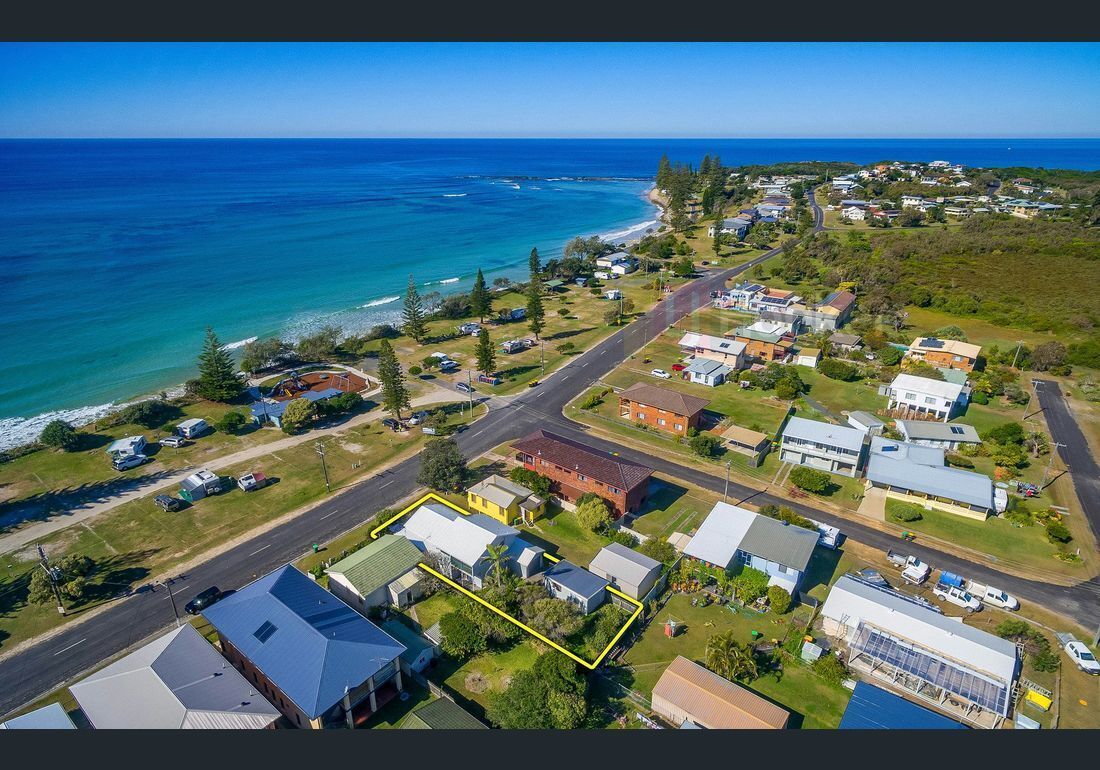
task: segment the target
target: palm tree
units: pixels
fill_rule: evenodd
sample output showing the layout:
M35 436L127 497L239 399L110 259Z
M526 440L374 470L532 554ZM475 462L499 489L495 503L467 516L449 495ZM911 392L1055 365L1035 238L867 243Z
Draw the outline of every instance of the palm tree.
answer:
M705 655L707 668L720 676L730 680L739 679L750 681L759 675L755 654L752 646L747 643L736 640L732 631L712 636L708 639Z
M493 576L495 584L499 586L502 584L507 564L512 559L507 555L508 545L491 545L487 546L487 554L481 557L481 561L489 563L488 573Z

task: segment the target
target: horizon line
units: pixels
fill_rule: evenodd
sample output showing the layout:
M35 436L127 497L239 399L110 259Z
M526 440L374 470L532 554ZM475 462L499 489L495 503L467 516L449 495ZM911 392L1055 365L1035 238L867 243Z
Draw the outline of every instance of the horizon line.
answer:
M361 136L307 135L266 136L259 135L182 136L0 136L0 141L211 141L284 140L297 141L338 140L437 141L460 140L499 141L767 141L850 141L873 140L900 141L1047 141L1100 140L1100 136L1083 135L949 136L755 136L680 136L670 135L634 136L617 136L595 135L590 136L458 135L415 136L411 135L365 135Z

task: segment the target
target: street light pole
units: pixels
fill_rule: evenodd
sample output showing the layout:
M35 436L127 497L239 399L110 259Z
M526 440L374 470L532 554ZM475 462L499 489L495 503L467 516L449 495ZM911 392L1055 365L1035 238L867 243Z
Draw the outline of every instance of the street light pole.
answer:
M325 449L323 444L320 440L316 442L315 449L316 452L320 458L324 475L327 492L331 492L330 480L327 471L327 466L325 458Z
M1047 465L1044 469L1042 480L1039 486L1039 490L1042 491L1046 486L1048 474L1052 469L1053 461L1057 448L1062 447L1063 449L1067 445L1055 442L1051 445L1050 452L1050 457Z
M1014 355L1012 366L1012 368L1016 368L1017 359L1023 344L1022 340L1018 342L1017 348Z
M724 492L723 497L723 501L726 501L728 497L728 490L730 470L732 463L732 459L726 463L726 472Z
M540 347L541 369L541 376L545 377L545 340L540 340Z
M44 550L40 544L35 544L40 558L40 564L45 571L56 599L58 612L63 616L67 614L57 582L57 577L60 570L51 566Z
M166 578L160 582L167 590L172 608L175 617L177 628L182 624L174 600L174 596L171 589L171 585L174 579L170 578Z
M1038 392L1040 386L1040 382L1032 378L1031 383L1033 387L1032 391L1029 391L1027 403L1025 403L1023 415L1021 419L1027 419L1027 415L1030 404L1034 394Z

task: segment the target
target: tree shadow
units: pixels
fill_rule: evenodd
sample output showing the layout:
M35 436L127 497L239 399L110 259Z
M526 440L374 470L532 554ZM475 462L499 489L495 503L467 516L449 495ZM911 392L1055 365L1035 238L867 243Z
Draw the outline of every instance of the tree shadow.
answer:
M506 380L518 378L520 376L539 369L539 365L519 365L503 370L498 374L501 378Z
M121 476L103 481L89 482L72 487L40 493L17 500L0 503L0 534L6 533L13 528L27 522L46 521L52 518L78 513L89 506L105 502L120 494L154 488L163 484L165 479L175 474L177 470L166 469L138 477Z
M595 327L587 327L587 328L563 330L544 338L546 341L564 339L585 333L594 330Z
M113 441L109 436L97 433L81 432L77 434L77 445L75 451L93 451L108 445Z
M508 467L506 463L498 460L488 464L469 469L471 483L477 483L494 474L505 476L507 475Z
M818 586L829 587L843 555L843 551L839 549L830 549L818 547L814 551L800 585L800 593L808 593Z

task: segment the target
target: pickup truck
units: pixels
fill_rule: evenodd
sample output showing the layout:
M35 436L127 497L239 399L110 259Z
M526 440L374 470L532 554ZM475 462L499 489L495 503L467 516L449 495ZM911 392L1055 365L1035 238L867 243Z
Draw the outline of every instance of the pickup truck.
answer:
M1017 610L1020 605L1016 598L997 588L966 579L959 575L945 571L941 572L939 582L968 592L980 601L1008 610Z
M1064 650L1078 668L1087 674L1100 675L1100 663L1086 645L1075 638L1072 634L1064 633L1057 633L1056 635Z
M926 581L931 573L931 567L915 556L901 554L888 549L887 554L888 560L902 570L902 579L911 584L920 585Z
M969 612L981 611L983 607L982 603L965 589L939 581L932 589L933 594L942 601L947 601L951 603L964 608Z

